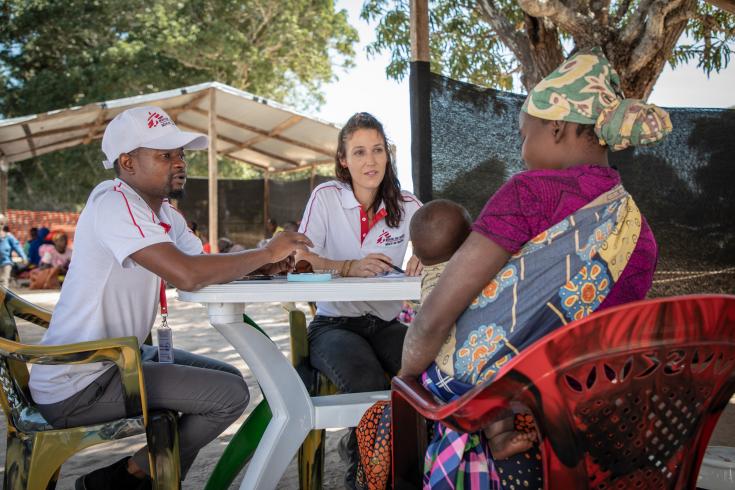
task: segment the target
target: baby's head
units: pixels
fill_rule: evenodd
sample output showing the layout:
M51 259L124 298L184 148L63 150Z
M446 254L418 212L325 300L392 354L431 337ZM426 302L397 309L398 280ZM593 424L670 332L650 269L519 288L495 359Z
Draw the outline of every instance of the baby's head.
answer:
M471 219L467 210L457 203L443 199L438 199L430 202L421 207L413 216L410 225L410 234L414 253L425 266L433 265L447 261L462 244L471 231Z

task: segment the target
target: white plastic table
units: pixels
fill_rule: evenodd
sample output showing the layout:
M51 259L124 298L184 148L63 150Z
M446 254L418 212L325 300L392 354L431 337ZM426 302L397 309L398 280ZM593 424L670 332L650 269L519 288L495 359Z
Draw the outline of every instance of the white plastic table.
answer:
M376 401L388 398L388 392L380 392L311 397L294 368L271 340L256 329L243 322L245 304L259 302L412 300L420 298L420 279L407 277L380 277L376 278L338 278L325 282L289 282L284 279L249 281L239 281L227 284L209 286L194 292L178 291L180 301L202 303L206 306L210 322L234 347L253 372L270 407L272 417L255 452L239 489L274 489L308 433L314 429L355 426L366 409Z

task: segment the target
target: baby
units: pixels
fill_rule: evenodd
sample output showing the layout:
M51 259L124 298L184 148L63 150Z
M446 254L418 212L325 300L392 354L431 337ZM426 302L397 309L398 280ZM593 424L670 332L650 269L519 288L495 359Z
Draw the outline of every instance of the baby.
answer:
M459 204L449 200L439 199L427 203L413 215L410 225L410 234L413 245L413 252L423 265L421 288L421 302L423 303L436 285L449 260L460 247L471 232L471 219L467 210ZM483 429L494 459L504 459L528 450L536 438L536 432L519 432L515 430L514 415L510 409L500 414L499 418ZM452 332L443 346L435 362L443 372L450 375L454 375L453 354L455 350L454 340L455 336Z

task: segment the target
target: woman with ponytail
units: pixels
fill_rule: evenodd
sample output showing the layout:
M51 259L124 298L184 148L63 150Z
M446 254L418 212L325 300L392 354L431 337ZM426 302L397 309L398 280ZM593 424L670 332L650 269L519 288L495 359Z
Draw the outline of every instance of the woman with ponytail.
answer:
M436 396L447 401L493 378L509 360L537 340L564 325L601 309L644 298L651 286L658 250L653 234L631 196L623 189L618 173L608 165L608 152L658 141L672 130L667 112L639 100L625 99L620 89L620 79L599 48L577 52L529 92L519 117L523 159L529 169L512 177L491 197L473 226L472 233L453 257L413 322L404 342L401 375L416 376ZM438 424L429 445L424 468L424 488L498 489L503 488L543 488L542 475L530 414L509 412L478 434L460 434ZM365 477L371 488L382 488L369 460L363 457ZM372 408L365 416L385 423L389 418L385 406ZM361 447L361 453L370 455L381 442L368 439L375 447Z

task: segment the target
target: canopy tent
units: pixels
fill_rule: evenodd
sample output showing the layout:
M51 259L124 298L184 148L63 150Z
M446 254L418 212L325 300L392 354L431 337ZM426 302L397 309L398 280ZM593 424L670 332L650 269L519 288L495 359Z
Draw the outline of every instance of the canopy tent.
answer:
M209 155L209 238L214 248L217 236L217 179L216 154L222 155L264 169L267 177L271 172L283 172L311 167L312 171L317 164L333 163L339 126L308 116L288 107L217 82L209 82L193 86L96 103L0 121L0 164L5 181L8 164L100 139L108 122L119 113L129 108L144 105L159 105L170 115L181 129L208 134L210 138Z

